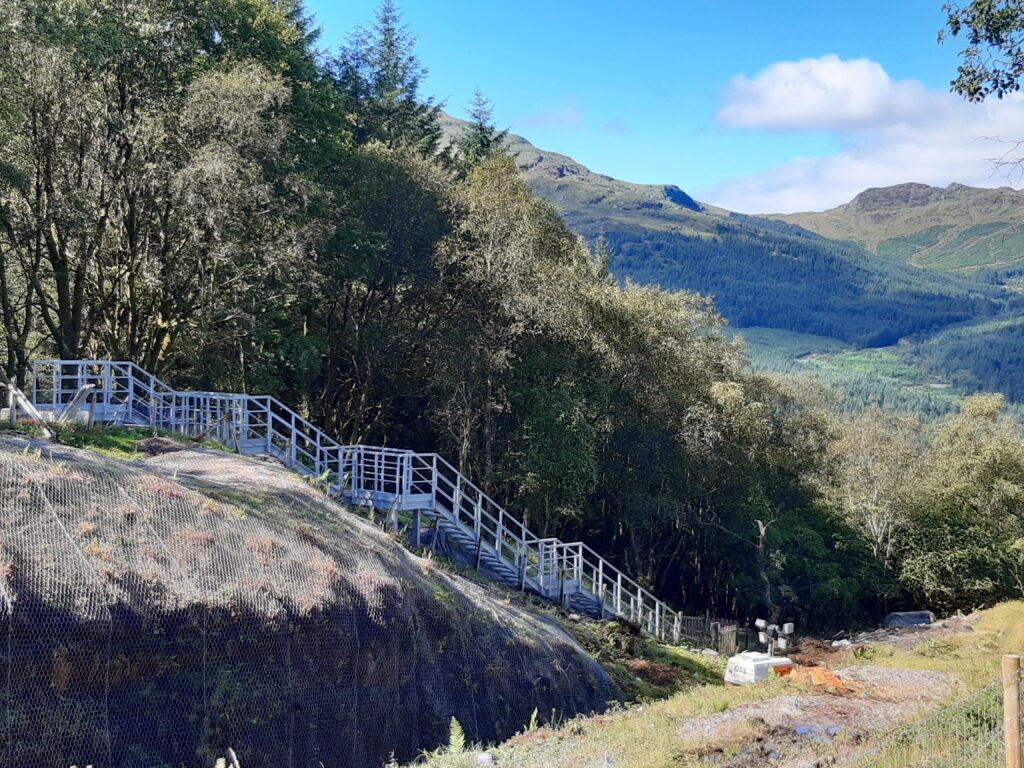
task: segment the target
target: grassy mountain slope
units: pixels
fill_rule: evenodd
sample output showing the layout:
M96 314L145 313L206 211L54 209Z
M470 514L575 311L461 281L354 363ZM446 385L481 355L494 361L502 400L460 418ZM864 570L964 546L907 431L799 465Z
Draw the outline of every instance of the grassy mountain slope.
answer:
M511 134L506 139L506 148L517 160L520 170L528 178L535 193L555 204L562 213L569 225L578 231L589 232L611 227L638 224L647 228L693 234L711 234L715 223L706 209L674 185L645 185L621 181L592 171L568 156L537 148L523 137ZM449 140L460 132L467 123L444 114L442 118L442 129Z
M772 214L770 218L794 224L824 236L859 243L877 255L928 269L966 271L1007 267L1024 263L1024 192L1007 188L985 189L953 184L943 189L913 182L889 187L865 190L848 203L826 211L789 214Z
M521 136L509 135L507 146L536 193L554 203L571 227L591 240L602 233L611 247L613 273L619 278L712 295L720 312L751 341L752 359L756 367L786 373L811 373L849 394L850 403L876 402L938 416L956 407L962 394L982 388L1014 391L1017 370L999 358L1024 304L1024 295L1006 287L1016 273L987 271L988 279L937 269L945 262L958 269L966 259L977 265L1013 264L1011 234L1024 225L1024 198L1011 190L977 190L954 185L944 191L918 184L865 192L847 206L826 213L771 217L741 215L699 203L674 185L636 185L594 172L566 155L539 149ZM955 353L945 354L945 343L979 322L989 329L985 346L957 343ZM466 124L447 116L442 124L450 137ZM826 346L809 356L800 350L811 337ZM970 352L970 376L959 372ZM860 221L871 222L870 237L863 233ZM936 269L917 268L924 260Z

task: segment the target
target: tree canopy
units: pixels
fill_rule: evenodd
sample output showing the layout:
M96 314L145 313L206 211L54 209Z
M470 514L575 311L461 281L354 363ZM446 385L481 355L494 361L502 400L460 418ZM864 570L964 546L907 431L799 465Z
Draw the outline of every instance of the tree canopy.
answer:
M0 55L19 67L0 66L0 331L5 372L23 383L33 356L129 358L184 387L273 393L343 440L441 451L541 534L585 540L662 597L685 608L745 619L767 613L817 626L873 620L884 607L917 598L946 608L1003 598L1020 589L1022 452L1019 437L993 401L975 400L925 439L910 421L877 413L849 422L806 384L755 374L709 297L612 279L609 263L641 263L640 243L605 238L591 248L524 182L482 95L473 100L470 129L450 142L442 136L439 105L420 92L424 70L394 4L383 2L372 28L360 31L334 60L323 57L300 3L269 0L67 0L0 0ZM911 328L945 307L892 320Z
M1019 0L972 0L967 3L948 2L942 7L946 17L946 26L939 33L940 42L948 36L963 38L966 44L960 54L962 60L957 69L957 76L951 83L952 90L970 101L979 102L992 95L1000 98L1020 90L1020 79L1024 71L1024 4Z

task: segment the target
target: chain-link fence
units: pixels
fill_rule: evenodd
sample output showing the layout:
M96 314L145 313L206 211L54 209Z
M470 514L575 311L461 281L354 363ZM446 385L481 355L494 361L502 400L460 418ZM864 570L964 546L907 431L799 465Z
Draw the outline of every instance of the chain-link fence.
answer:
M1003 768L1007 766L1018 768L1021 745L1017 744L1016 763L1008 762L1007 752L1013 752L1013 746L1008 744L1004 719L1006 703L1005 695L1017 698L1016 719L1020 721L1020 699L1019 670L1012 672L1012 678L1001 676L981 689L922 719L893 733L848 764L850 768ZM1020 735L1018 727L1017 739L1019 743Z
M141 468L73 449L0 436L0 766L21 768L210 766L231 747L244 767L379 768L393 755L402 763L447 741L454 716L471 742L499 741L526 727L535 711L541 721L600 709L617 694L607 674L559 627L408 552L385 532L341 508L305 483L274 465L213 451L176 451L148 459Z

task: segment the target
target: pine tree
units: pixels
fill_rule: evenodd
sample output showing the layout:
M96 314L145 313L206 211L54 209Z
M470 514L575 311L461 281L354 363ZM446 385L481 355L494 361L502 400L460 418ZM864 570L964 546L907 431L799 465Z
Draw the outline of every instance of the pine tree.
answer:
M454 143L457 154L457 168L462 175L466 174L471 168L482 160L504 151L508 130L498 131L493 120L493 103L484 96L480 90L476 88L470 107L469 114L470 120L468 125Z
M384 0L378 8L372 30L357 30L334 64L335 77L341 91L347 99L350 124L357 144L377 140L392 148L413 146L426 157L436 153L441 135L439 120L441 108L432 98L421 99L419 92L420 85L427 72L413 52L416 39L402 23L399 11L392 0Z

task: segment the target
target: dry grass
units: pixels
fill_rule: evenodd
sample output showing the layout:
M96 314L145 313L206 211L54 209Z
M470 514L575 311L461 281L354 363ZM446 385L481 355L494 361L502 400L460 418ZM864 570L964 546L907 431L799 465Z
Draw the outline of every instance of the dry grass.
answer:
M194 546L205 548L214 546L215 538L213 534L207 531L192 529L188 529L183 532L182 537L187 544Z
M269 537L263 536L249 536L244 539L244 544L246 548L255 554L265 557L270 557L278 550L279 544Z
M107 563L113 563L115 558L113 548L107 544L96 541L91 541L84 546L82 551L87 555L95 558Z
M696 764L706 746L693 747L682 733L682 725L688 720L727 710L742 704L774 697L788 690L780 679L754 688L729 688L722 686L703 685L656 703L633 706L621 711L589 718L577 718L556 728L544 727L523 737L517 737L491 750L497 765L513 765L519 768L575 768L609 764L621 768L676 768ZM470 768L475 765L476 750L465 754L436 756L427 763L432 768ZM749 738L755 738L756 726L730 729L727 748L737 748Z
M862 651L852 651L850 664L864 664L874 666L932 670L950 673L963 683L967 689L976 689L990 682L998 673L1002 654L1024 652L1024 601L1011 601L981 612L981 618L973 627L973 631L946 634L932 638L924 638L910 649L882 645L872 646Z
M744 748L763 736L758 722L732 722L711 740L684 736L682 727L685 722L755 702L793 694L797 689L782 678L754 687L735 688L717 684L704 684L679 693L666 700L633 706L618 712L570 721L557 727L545 727L490 749L496 764L530 768L573 768L611 764L619 768L682 768L708 765L704 758L714 753L718 760ZM958 690L972 690L994 679L1003 653L1024 651L1024 602L1010 602L985 611L973 631L944 634L907 649L890 646L870 646L866 651L837 654L832 666L869 666L929 670L948 673L963 684ZM432 756L427 763L432 768L471 768L479 749L465 754ZM657 667L649 661L638 661L627 666L639 675ZM887 730L869 734L865 747L888 734Z

